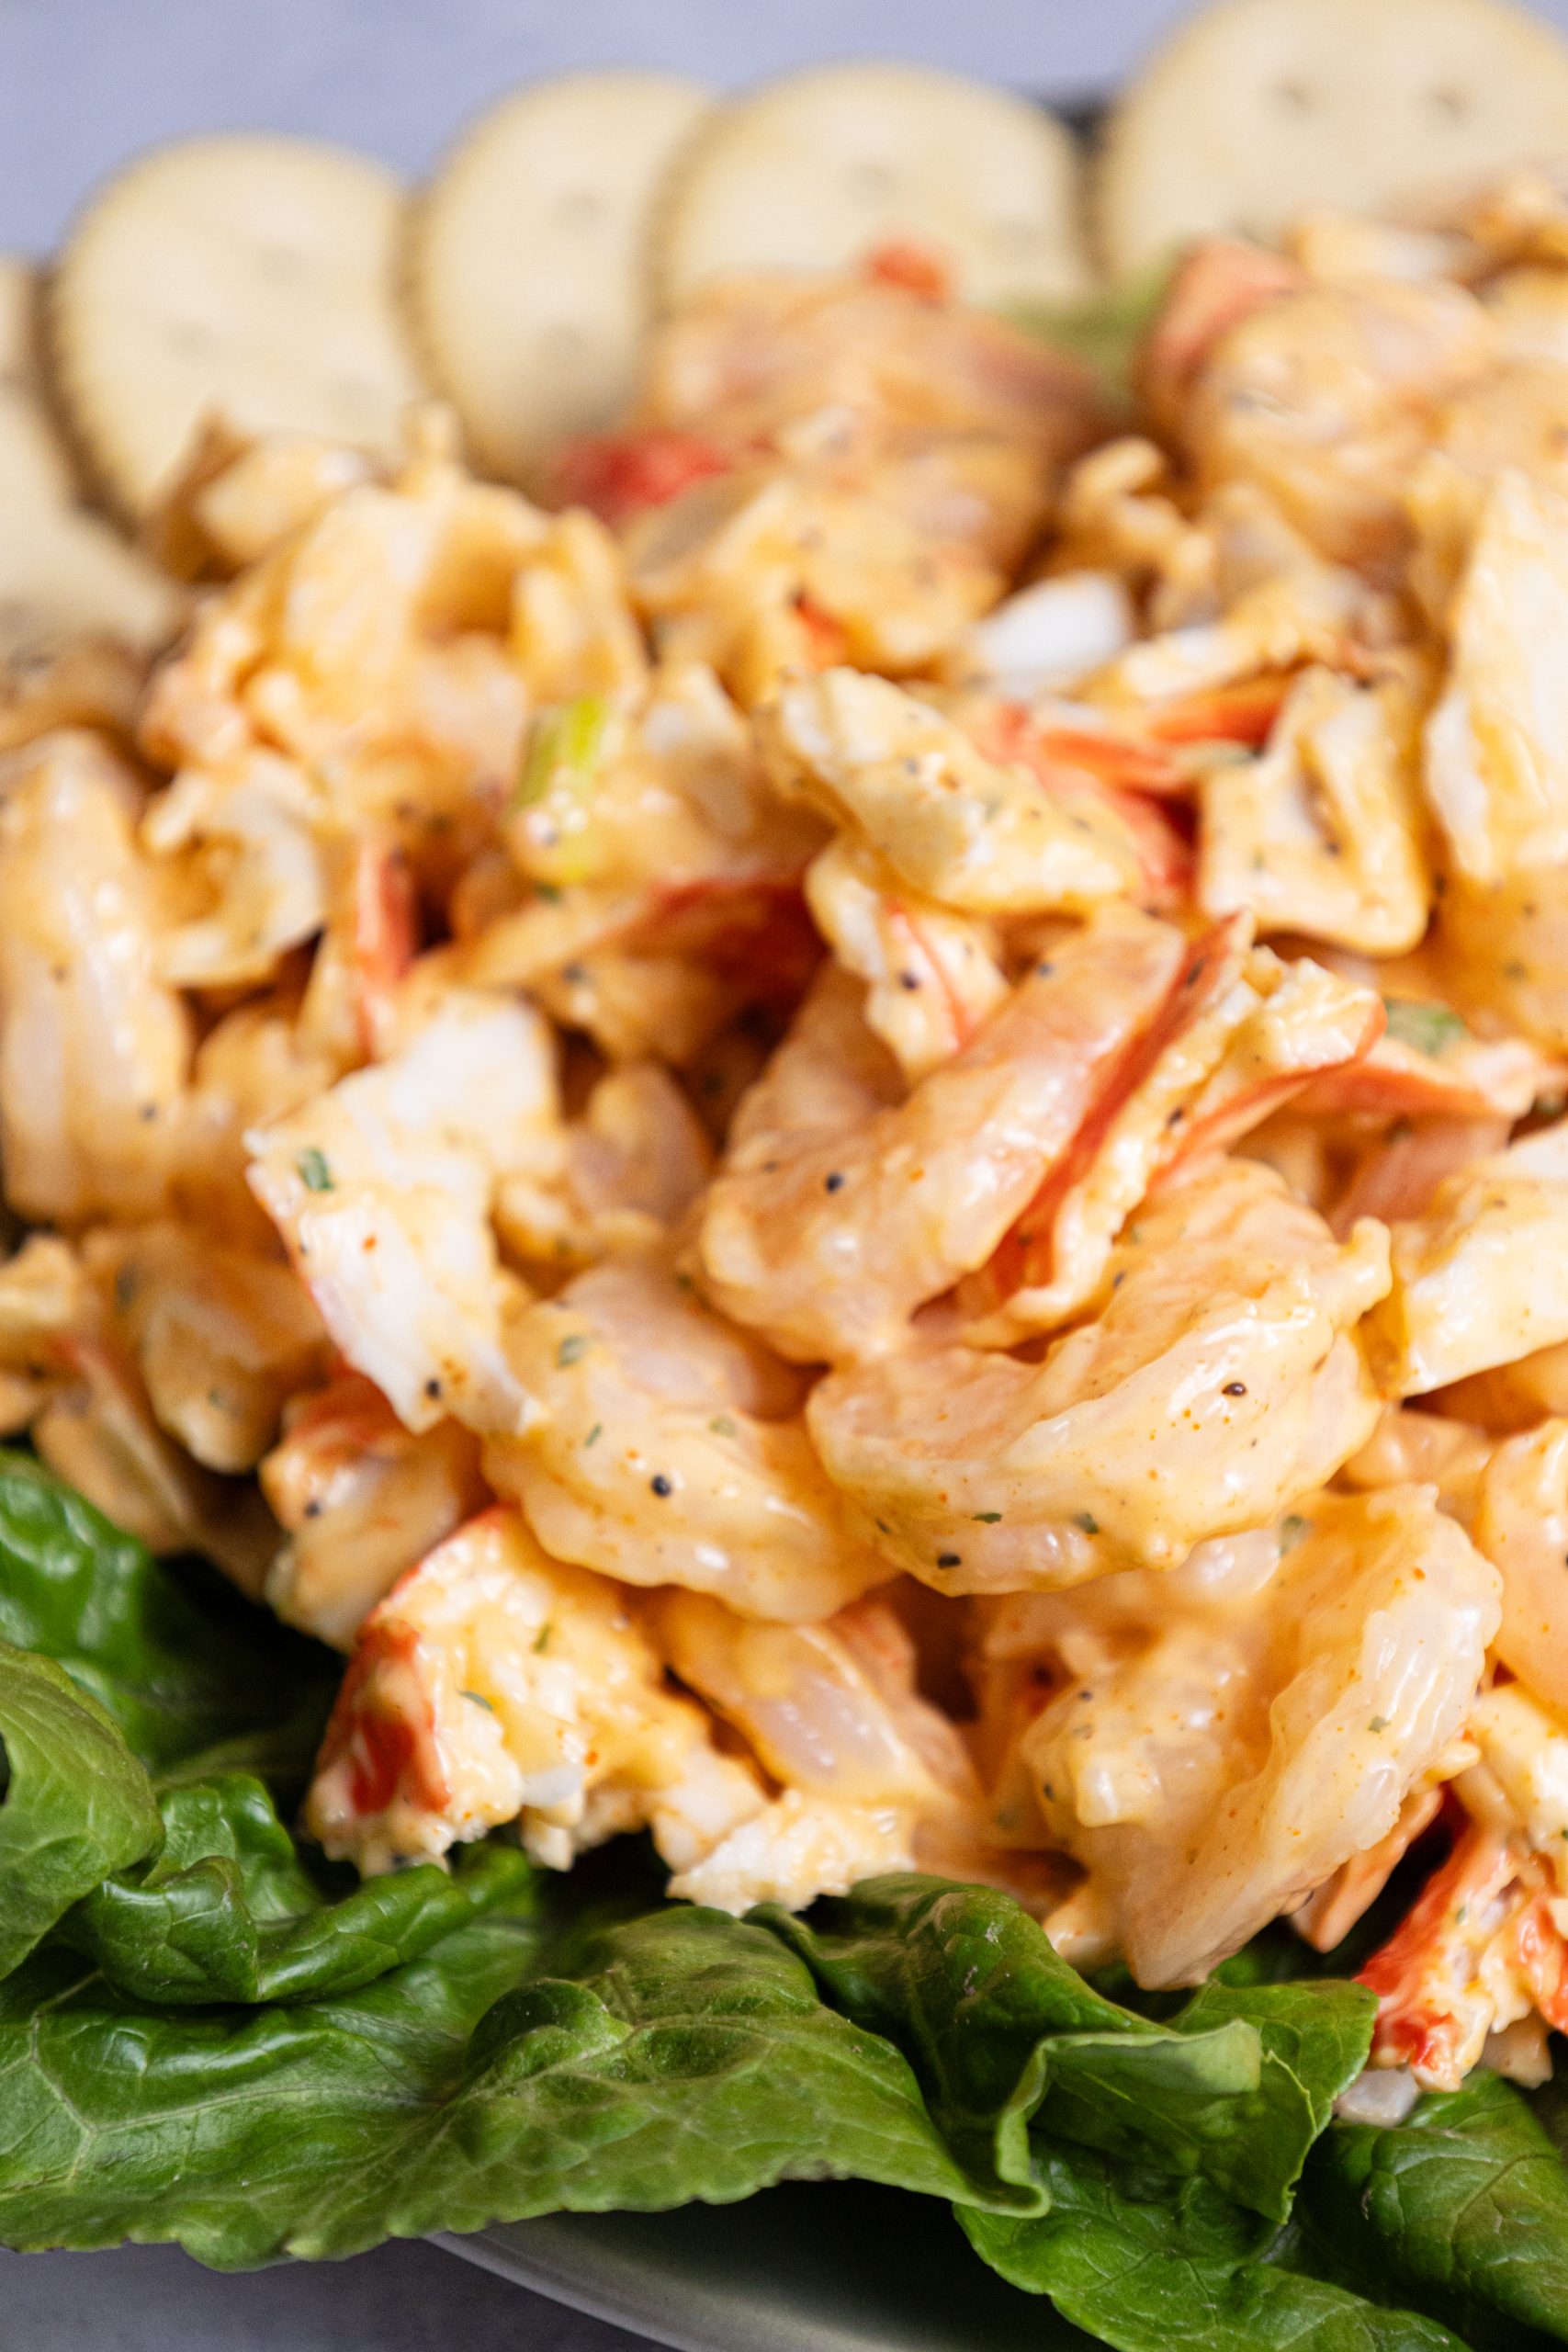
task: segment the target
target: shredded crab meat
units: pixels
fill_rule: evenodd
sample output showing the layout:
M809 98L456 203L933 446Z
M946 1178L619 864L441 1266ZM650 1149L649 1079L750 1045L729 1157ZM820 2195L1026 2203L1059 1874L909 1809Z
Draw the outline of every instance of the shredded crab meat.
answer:
M528 1398L507 1363L502 1338L503 1306L490 1214L497 1181L551 1146L557 1114L553 1057L543 1024L523 1006L456 994L400 1057L350 1077L303 1110L251 1136L253 1190L279 1227L327 1329L350 1363L381 1386L410 1430L428 1429L449 1412L481 1430L516 1428L527 1415Z
M1088 781L1049 795L1026 770L989 758L934 707L888 681L837 667L818 678L787 684L764 720L773 772L782 789L807 798L834 822L855 824L908 885L960 911L980 914L1082 911L1111 898L1139 895L1142 869L1138 840L1131 823Z
M650 1825L669 1860L684 1860L762 1805L765 1792L752 1773L714 1749L700 1709L664 1688L660 1663L620 1586L547 1556L516 1512L494 1508L457 1530L397 1584L365 1623L324 1741L306 1818L329 1852L373 1870L434 1854L514 1819L536 1860L557 1869L614 1830Z

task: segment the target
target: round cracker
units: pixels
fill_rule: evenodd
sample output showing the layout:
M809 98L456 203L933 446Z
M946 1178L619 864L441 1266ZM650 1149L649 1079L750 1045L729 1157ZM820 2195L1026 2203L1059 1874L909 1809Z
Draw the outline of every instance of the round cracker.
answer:
M38 283L32 268L15 256L0 254L0 513L11 513L41 503L68 504L76 495L71 463L42 399L36 335Z
M1137 268L1193 235L1233 231L1269 238L1291 218L1314 206L1373 212L1423 188L1482 182L1512 164L1568 157L1568 43L1548 24L1503 0L1224 0L1185 24L1137 77L1111 116L1097 177L1096 220L1103 258L1115 273Z
M680 305L707 278L761 267L835 269L856 266L879 247L911 243L946 264L956 291L977 304L1031 303L1079 294L1088 283L1077 144L1065 127L1033 103L962 76L910 64L848 62L797 73L767 85L718 109L677 164L661 208L655 249L657 288L665 305Z
M105 186L77 222L54 274L50 322L61 395L86 453L118 502L135 516L148 514L175 478L200 425L215 415L246 435L293 429L381 451L396 447L400 420L421 387L394 300L393 273L403 198L394 177L376 163L328 145L267 134L192 139L154 151Z
M41 500L18 506L0 481L0 663L52 656L85 638L107 639L140 654L150 653L167 640L179 622L181 600L175 583L99 518L65 503Z
M15 254L0 254L0 383L37 393L40 387L37 345L38 278L31 266Z
M580 74L522 88L489 110L467 130L412 215L406 285L415 332L435 378L457 409L473 454L492 472L527 482L548 448L569 435L601 428L617 417L633 394L648 308L644 263L649 213L656 188L709 102L707 90L694 81L648 71Z

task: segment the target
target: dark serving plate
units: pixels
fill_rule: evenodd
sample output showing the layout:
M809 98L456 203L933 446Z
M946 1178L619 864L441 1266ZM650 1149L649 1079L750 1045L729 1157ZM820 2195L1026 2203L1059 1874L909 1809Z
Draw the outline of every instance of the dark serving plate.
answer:
M1047 2302L1008 2287L972 2253L947 2209L934 2199L857 2183L787 2185L733 2206L691 2206L662 2214L557 2215L437 2241L450 2251L557 2300L684 2352L1081 2352L1091 2341L1057 2316Z

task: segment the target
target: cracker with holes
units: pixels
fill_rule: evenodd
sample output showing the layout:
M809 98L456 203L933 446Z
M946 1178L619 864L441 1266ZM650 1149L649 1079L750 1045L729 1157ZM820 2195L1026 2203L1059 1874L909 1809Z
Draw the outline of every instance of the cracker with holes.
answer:
M1551 27L1504 0L1224 0L1184 24L1135 80L1110 119L1098 177L1096 218L1104 259L1114 272L1133 271L1195 235L1235 231L1268 239L1293 216L1316 206L1374 213L1429 190L1479 183L1512 164L1568 158L1568 44Z
M421 387L393 297L393 270L403 200L397 182L377 164L330 146L274 136L234 135L186 141L158 150L107 184L78 220L57 267L51 304L52 338L61 395L89 458L120 506L134 516L148 514L177 475L197 429L216 416L243 434L296 430L379 451L395 446L401 415Z
M845 62L789 75L717 110L675 169L661 211L656 250L657 289L666 306L681 305L705 281L728 273L770 267L829 269L856 266L881 250L928 255L957 293L978 304L1032 303L1078 293L1088 282L1077 145L1064 126L1027 100L955 75L911 65Z
M489 469L514 481L530 482L555 443L612 423L632 397L647 313L645 252L650 205L667 169L707 107L707 93L694 82L652 72L581 74L525 87L502 101L471 127L412 213L406 283L414 328L434 377L458 410L471 450Z
M174 583L101 518L61 500L17 497L0 468L0 664L39 664L87 638L103 639L135 654L149 654L167 639L177 624L181 601Z

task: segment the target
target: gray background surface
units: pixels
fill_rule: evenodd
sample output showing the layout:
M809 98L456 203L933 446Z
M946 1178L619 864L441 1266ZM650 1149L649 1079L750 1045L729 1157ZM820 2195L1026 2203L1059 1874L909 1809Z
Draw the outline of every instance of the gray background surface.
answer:
M818 57L884 52L969 70L1069 101L1109 87L1180 7L1180 0L0 0L0 247L45 253L90 185L120 159L162 138L204 129L259 127L339 137L417 174L440 153L465 116L513 81L573 65L633 62L680 67L727 85ZM345 2264L217 2278L166 2247L23 2257L0 2253L0 2347L5 2352L467 2352L517 2346L547 2352L633 2352L633 2338L495 2279L431 2246L394 2245ZM1542 0L1540 12L1568 27L1568 0Z

